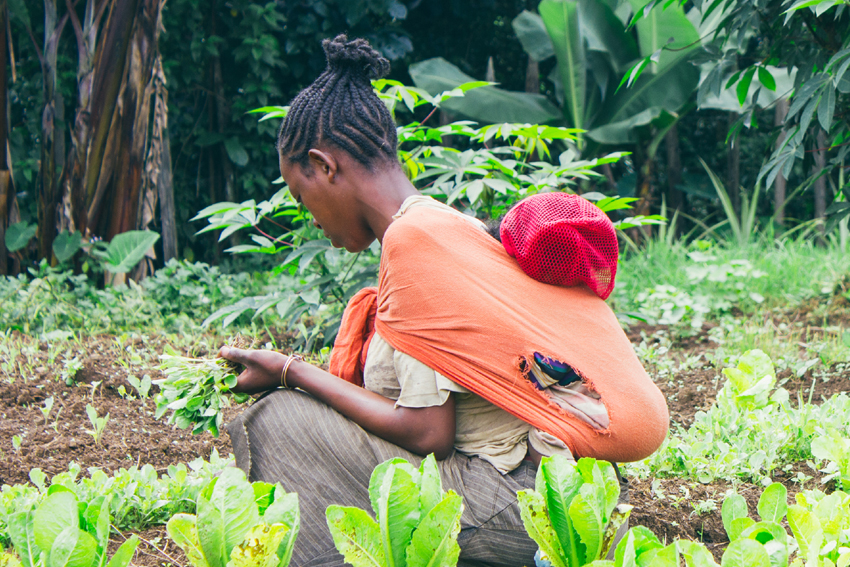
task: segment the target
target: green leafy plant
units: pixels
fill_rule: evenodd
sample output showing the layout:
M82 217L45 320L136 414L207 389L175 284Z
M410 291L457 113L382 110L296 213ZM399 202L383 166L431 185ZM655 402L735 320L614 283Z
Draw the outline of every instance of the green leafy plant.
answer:
M113 273L125 273L130 271L143 259L147 252L160 238L159 234L151 231L129 231L117 235L107 244L100 242L92 250L92 254L101 260L105 269Z
M201 491L197 499L197 514L176 514L166 524L167 534L184 552L193 567L247 567L257 565L269 567L285 567L289 564L300 523L300 518L297 494L285 492L281 486L261 482L249 483L242 471L236 468L227 468Z
M744 498L736 493L729 495L724 501L721 511L724 528L731 543L724 554L724 566L728 555L736 561L734 565L762 565L766 567L774 565L787 566L790 552L788 535L781 524L788 511L786 487L779 483L772 483L762 493L756 506L760 518L758 522L749 517L747 504Z
M788 508L787 515L788 523L799 547L798 558L792 563L792 567L819 567L842 566L850 564L850 550L847 546L846 535L850 529L850 495L839 490L828 495L820 491L814 490L798 493L795 497L796 502Z
M517 493L521 516L527 532L540 548L539 560L555 567L578 567L590 564L607 556L619 527L627 520L632 507L618 502L620 487L611 463L583 457L575 464L561 455L543 458L538 469L535 490L525 490Z
M99 444L109 419L109 413L102 417L99 416L97 411L91 404L87 404L86 409L86 413L92 426L92 430L86 430L86 433L92 436L96 444Z
M382 463L373 471L369 486L369 495L375 516L375 520L364 510L353 507L329 506L326 513L329 528L337 549L344 557L346 562L356 567L388 567L453 566L457 564L460 549L457 543L463 506L461 497L452 491L443 493L440 476L433 454L429 455L417 469L403 459L397 458Z
M169 349L161 357L162 362L159 368L168 378L152 381L161 389L155 398L156 406L155 416L158 420L169 410L173 412L168 419L168 423L174 423L182 429L192 427L192 434L198 434L209 431L217 438L222 422L221 408L230 406L230 396L238 403L244 403L251 397L246 394L232 393L231 389L236 386L238 373L226 360L219 358L190 358L177 355L173 350Z
M140 379L133 375L128 375L127 378L128 382L132 385L141 399L146 399L149 395L152 383L150 375L146 374Z
M776 383L775 370L769 357L759 349L746 352L739 360L736 368L723 368L723 374L729 379L719 395L719 400L730 400L740 409L756 409L763 408L770 403L770 395Z
M839 487L845 491L850 490L850 439L845 435L840 434L836 429L831 428L813 439L811 443L811 453L817 459L829 461L824 471L828 475L823 478L824 483L837 478Z
M22 221L9 226L5 233L5 244L7 249L11 252L16 252L23 249L35 235L38 227L25 221Z
M80 502L71 490L57 487L35 509L11 514L6 520L14 549L24 567L126 567L131 561L139 541L136 536L132 536L120 546L110 560L107 556L110 528L109 502L102 496L89 502Z

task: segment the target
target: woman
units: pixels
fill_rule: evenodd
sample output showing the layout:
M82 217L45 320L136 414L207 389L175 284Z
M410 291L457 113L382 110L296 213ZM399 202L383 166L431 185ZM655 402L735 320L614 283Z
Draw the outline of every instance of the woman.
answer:
M416 464L430 452L438 458L445 489L453 489L464 498L460 565L532 565L536 546L525 534L516 503L516 491L533 487L539 456L555 452L618 461L642 459L661 445L669 420L663 398L641 367L615 318L604 302L585 287L567 288L540 283L526 276L501 245L482 230L481 223L418 193L398 164L396 128L389 111L373 92L370 81L386 74L390 64L362 40L349 41L341 36L323 43L329 64L325 72L294 100L277 139L281 173L295 199L311 212L315 223L336 247L359 253L376 239L383 243L379 286L357 294L346 310L331 360L331 373L279 353L222 348L221 356L246 365L237 389L253 393L282 387L259 400L228 427L239 466L254 480L278 482L301 497L302 524L293 559L294 566L342 565L323 518L329 503L369 509L368 484L373 467L390 458L402 457ZM581 378L576 385L592 396L606 414L604 420L588 421L583 414L554 404L527 376L545 368L547 359L565 363ZM542 432L544 438L529 442L531 430Z

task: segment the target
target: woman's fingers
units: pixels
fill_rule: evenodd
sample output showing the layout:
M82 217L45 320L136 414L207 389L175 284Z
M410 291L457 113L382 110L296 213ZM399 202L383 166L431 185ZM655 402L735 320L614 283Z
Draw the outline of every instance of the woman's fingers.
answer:
M245 365L248 361L250 356L250 351L227 346L222 346L219 352L219 356L222 358Z

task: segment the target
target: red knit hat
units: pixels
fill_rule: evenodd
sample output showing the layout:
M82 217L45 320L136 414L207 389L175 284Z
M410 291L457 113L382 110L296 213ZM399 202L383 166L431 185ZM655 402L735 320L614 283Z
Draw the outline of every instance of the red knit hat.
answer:
M525 273L534 279L545 283L570 287L583 283L603 299L607 299L614 287L618 256L618 242L613 224L604 212L589 201L576 195L555 192L538 194L525 198L508 211L500 226L501 240L507 252L516 259Z

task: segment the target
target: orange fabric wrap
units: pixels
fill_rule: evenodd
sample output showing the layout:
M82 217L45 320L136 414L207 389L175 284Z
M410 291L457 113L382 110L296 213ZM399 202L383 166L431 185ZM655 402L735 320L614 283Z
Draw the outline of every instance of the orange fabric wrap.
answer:
M349 381L363 385L362 372L368 345L375 330L394 348L413 357L467 389L566 443L576 458L591 457L617 462L641 460L661 446L670 421L664 397L641 366L629 341L608 305L585 286L569 288L545 284L528 277L495 239L456 216L424 207L413 208L391 224L384 236L378 289L368 287L353 297L345 313L331 359L331 372ZM522 375L519 361L532 358L534 351L572 366L601 398L609 413L610 427L599 431L559 408Z

